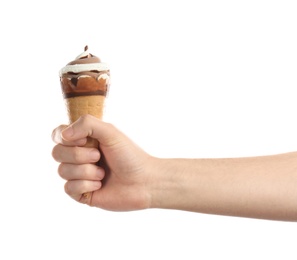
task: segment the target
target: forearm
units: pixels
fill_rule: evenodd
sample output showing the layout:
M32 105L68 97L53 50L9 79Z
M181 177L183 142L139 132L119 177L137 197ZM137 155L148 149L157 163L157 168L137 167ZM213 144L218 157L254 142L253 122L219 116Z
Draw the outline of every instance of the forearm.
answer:
M164 178L155 182L152 186L152 207L174 209L192 211L204 213L270 219L297 221L297 153L288 153L279 155L243 158L221 159L157 159L157 162L155 171L159 171L158 178Z

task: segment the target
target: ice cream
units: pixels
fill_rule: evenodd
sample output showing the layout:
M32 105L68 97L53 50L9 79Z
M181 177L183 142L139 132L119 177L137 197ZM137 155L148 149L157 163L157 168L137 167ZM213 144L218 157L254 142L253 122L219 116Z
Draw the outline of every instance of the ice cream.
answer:
M108 93L110 82L110 77L109 66L105 63L101 62L99 58L93 55L88 52L88 46L86 46L83 53L82 53L60 70L60 78L61 86L67 109L70 123L76 121L81 116L85 114L91 114L101 119L103 115L105 98Z
M93 55L88 52L88 46L86 46L83 53L76 57L76 59L70 62L64 67L59 72L61 87L68 113L69 121L71 123L75 122L79 117L86 114L90 114L100 119L103 117L105 99L108 93L110 82L110 75L109 66L101 61L98 57ZM99 148L98 140L88 138L86 145L88 147L94 147ZM86 199L90 198L91 193L85 193L82 197Z

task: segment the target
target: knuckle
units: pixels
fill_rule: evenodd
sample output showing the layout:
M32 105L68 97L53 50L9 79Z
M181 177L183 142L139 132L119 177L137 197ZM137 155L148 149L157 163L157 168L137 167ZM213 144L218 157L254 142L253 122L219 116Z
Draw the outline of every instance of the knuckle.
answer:
M63 129L67 127L66 125L61 125L59 126L53 130L51 135L52 141L58 144L59 143L61 143L61 133Z
M80 175L81 179L87 179L89 175L88 165L84 165L84 166L80 168Z
M82 170L81 175L82 173L82 179L89 180L95 178L93 177L94 175L94 169L95 165L93 164L86 164Z
M51 136L52 140L52 141L56 142L56 131L58 130L54 129L52 132Z
M84 191L84 189L85 191L87 187L86 182L85 180L81 180L80 183L80 190Z
M64 190L66 194L70 195L71 194L70 191L69 182L66 182L64 185Z
M59 160L60 156L59 157L60 153L59 150L59 146L57 145L55 145L52 150L52 156L54 159L55 160L59 162Z
M73 156L72 154L74 162L81 162L82 160L83 153L81 148L79 147L73 147Z
M92 115L86 114L84 115L82 115L79 120L80 120L82 124L84 124L88 121L90 120L91 116Z
M65 179L65 166L62 162L58 167L58 171L57 169L59 176L64 179Z

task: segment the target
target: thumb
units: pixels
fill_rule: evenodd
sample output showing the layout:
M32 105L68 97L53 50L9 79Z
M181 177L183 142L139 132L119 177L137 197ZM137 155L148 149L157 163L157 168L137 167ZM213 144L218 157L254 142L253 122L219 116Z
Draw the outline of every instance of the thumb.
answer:
M101 145L107 146L111 146L121 141L123 136L124 135L111 124L105 122L91 115L84 115L76 121L63 130L61 134L64 139L70 141L81 139L88 137L90 137L98 140Z

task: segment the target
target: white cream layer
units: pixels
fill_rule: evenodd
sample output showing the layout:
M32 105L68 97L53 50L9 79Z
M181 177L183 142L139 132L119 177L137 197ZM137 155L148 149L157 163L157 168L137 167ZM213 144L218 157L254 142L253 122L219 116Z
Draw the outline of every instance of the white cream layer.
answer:
M109 68L108 64L104 63L90 63L86 64L81 64L67 65L60 70L59 75L62 76L62 74L69 73L67 72L79 73L85 71L97 70L98 71L105 71L109 70Z

